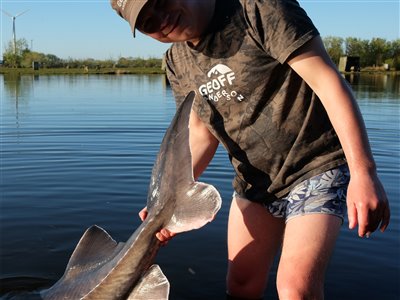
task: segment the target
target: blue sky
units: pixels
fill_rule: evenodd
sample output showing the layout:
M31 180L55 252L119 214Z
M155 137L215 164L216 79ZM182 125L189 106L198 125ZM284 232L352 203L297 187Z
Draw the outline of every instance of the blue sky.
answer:
M121 57L161 57L163 52L168 48L168 44L162 44L140 34L133 40L129 24L119 17L111 8L108 0L0 0L0 8L13 15L29 10L16 19L16 38L25 38L35 51L56 55L61 58L74 58L117 59ZM300 4L305 9L320 31L322 36L355 37L365 39L370 39L376 37L392 40L400 38L400 0L299 0ZM1 55L7 43L12 39L12 19L1 12Z

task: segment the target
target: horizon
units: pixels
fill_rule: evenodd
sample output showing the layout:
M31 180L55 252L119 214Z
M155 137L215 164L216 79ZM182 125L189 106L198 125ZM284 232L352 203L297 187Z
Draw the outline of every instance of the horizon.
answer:
M115 13L111 7L108 0L65 0L61 1L41 0L0 0L1 18L1 57L7 45L12 39L12 18L5 14L4 11L14 16L26 12L16 18L16 40L25 38L31 51L55 55L62 59L77 59L116 60L121 57L146 58L161 58L163 54L168 48L170 44L163 44L148 37L138 32L137 37L133 38L129 24ZM375 38L380 38L392 41L400 38L400 5L398 0L363 1L359 0L299 0L300 4L306 11L320 32L322 38L330 36L345 38L352 37L367 40Z

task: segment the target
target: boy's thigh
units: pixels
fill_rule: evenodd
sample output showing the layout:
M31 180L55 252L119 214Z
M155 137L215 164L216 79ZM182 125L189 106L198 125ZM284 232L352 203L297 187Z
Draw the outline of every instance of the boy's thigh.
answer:
M292 282L294 286L308 288L315 286L322 286L326 267L328 263L341 227L346 209L346 194L349 177L348 166L344 165L317 175L301 183L292 189L290 193L283 199L285 206L283 210L283 216L286 220L286 225L280 262L278 270L278 285L284 285L288 282Z
M302 290L322 289L323 285L325 272L335 245L336 240L340 230L342 222L341 218L334 215L324 214L309 214L290 219L287 223L283 240L281 256L278 269L278 276L277 280L278 288L281 286Z
M235 196L232 201L229 217L228 228L228 276L227 274L228 291L233 295L240 295L243 291L248 295L254 293L262 293L266 285L268 273L277 252L281 245L285 225L284 219L273 217L265 208L262 204L251 202L248 200Z

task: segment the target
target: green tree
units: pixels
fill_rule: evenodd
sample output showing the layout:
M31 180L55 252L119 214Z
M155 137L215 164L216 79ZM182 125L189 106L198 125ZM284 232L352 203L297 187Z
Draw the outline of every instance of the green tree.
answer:
M26 51L23 55L20 66L26 68L32 67L32 63L35 61L42 63L44 60L45 55L41 53L29 51Z
M387 47L389 46L386 40L381 38L374 38L370 41L369 46L369 56L370 62L376 66L382 66L382 65L384 61L387 56L389 48Z
M328 36L322 39L327 52L335 64L339 64L340 57L344 55L343 47L344 39L339 37Z
M360 65L361 67L365 67L369 64L368 63L366 59L366 54L368 53L369 49L369 41L367 40L362 40L358 38L350 37L349 37L345 39L345 55L350 56L356 56L360 57Z
M49 68L59 68L64 66L64 61L55 55L51 54L46 54L44 58L44 61L42 62L41 63L45 65Z
M400 39L396 39L390 43L389 50L389 60L391 64L396 70L400 70Z
M16 44L15 53L14 50L14 46L13 41L10 40L5 48L5 50L3 54L4 65L10 67L20 67L23 56L23 54L27 49L29 52L28 48L28 44L26 40L27 39L21 38L23 39L17 39Z
M112 59L111 58L106 60L100 61L100 68L113 68L116 62Z
M150 58L145 61L145 67L154 68L161 68L162 60L157 58Z
M128 67L128 59L124 57L120 57L116 63L116 66L122 68L120 67L124 68L122 67Z
M125 68L123 67L138 68L161 68L161 61L163 60L156 58L148 58L150 59L137 58L127 57L129 58L124 57L120 57L116 63L116 67Z

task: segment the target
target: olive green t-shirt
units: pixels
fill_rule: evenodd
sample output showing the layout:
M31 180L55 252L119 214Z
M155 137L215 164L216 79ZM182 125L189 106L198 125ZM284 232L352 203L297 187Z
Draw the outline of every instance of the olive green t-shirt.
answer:
M207 32L195 48L186 42L173 44L166 54L167 72L177 103L182 102L186 94L192 90L196 91L194 110L215 136L226 148L236 173L233 183L235 191L241 196L253 201L268 202L281 198L296 184L310 177L345 163L344 155L336 134L320 101L307 84L290 67L286 61L293 52L319 34L305 12L295 0L217 0L213 21Z

